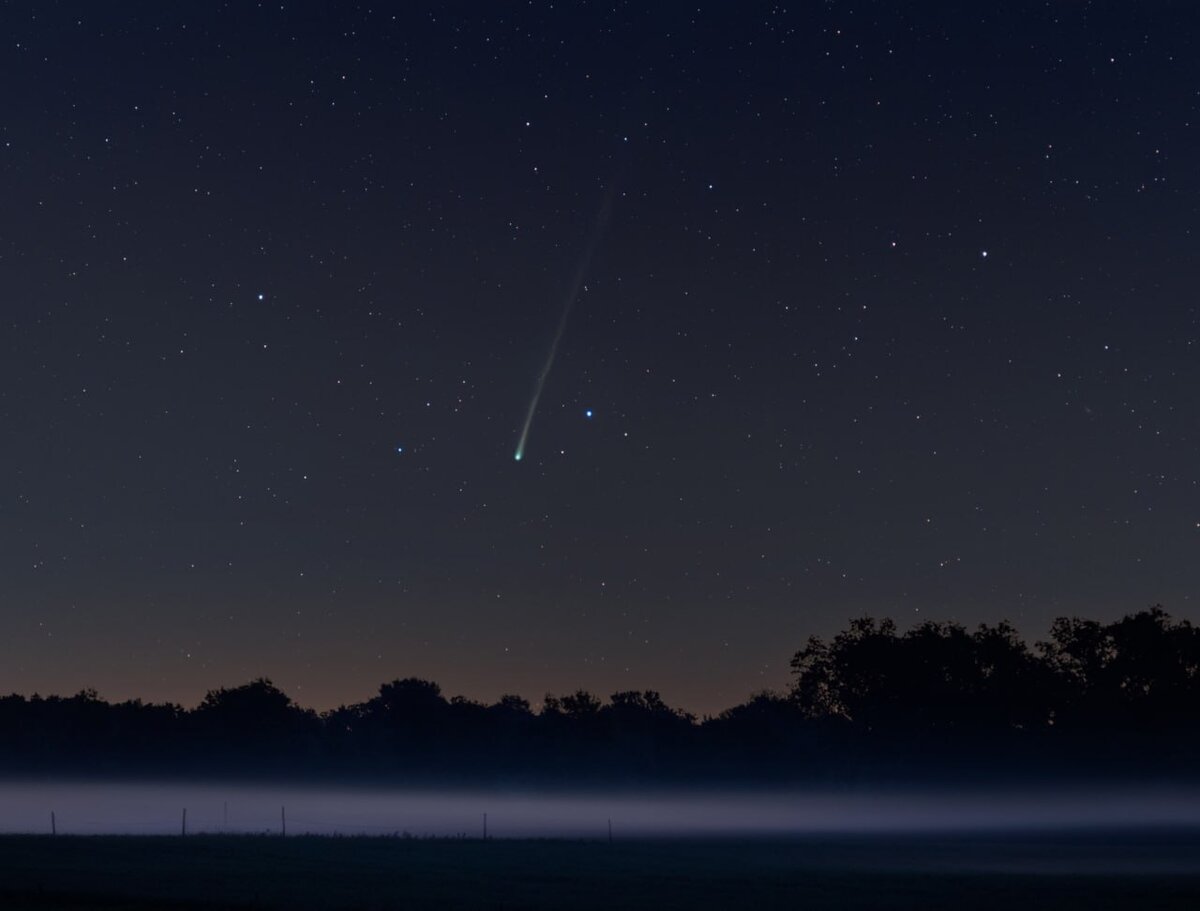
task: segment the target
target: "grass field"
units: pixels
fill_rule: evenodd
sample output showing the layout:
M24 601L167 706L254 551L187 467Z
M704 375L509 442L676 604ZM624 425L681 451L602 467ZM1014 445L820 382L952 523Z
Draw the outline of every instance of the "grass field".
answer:
M105 836L97 837L0 836L0 908L11 909L390 909L687 909L963 908L1200 908L1200 833L1127 833L1089 836L867 837L713 840L573 841L226 836L160 837Z

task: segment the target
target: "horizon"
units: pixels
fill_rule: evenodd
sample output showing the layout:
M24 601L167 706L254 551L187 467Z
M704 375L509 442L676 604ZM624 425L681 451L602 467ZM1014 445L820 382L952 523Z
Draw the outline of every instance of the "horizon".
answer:
M326 707L303 702L267 674L258 674L236 681L210 684L194 703L142 696L110 696L91 685L71 691L42 691L0 693L0 698L11 695L27 699L67 699L85 694L112 705L129 702L178 707L188 712L196 712L209 697L266 683L288 697L291 705L323 717L339 709L367 703L391 684L414 682L433 685L446 704L461 698L477 706L497 707L505 697L515 696L524 699L533 715L541 714L548 701L581 693L597 697L602 705L611 705L613 697L630 694L665 695L653 687L633 685L607 691L578 685L540 691L542 695L506 690L484 699L444 687L439 679L410 674L386 676L375 684L369 695L340 701ZM795 661L814 644L832 647L845 637L854 637L859 624L868 623L867 629L892 637L893 642L904 643L920 630L934 630L942 637L949 631L958 631L973 639L987 632L1007 631L1030 658L1046 664L1055 674L1068 676L1081 670L1054 665L1071 652L1055 655L1064 645L1050 629L1031 637L1005 619L968 626L953 620L941 621L927 618L901 626L890 617L861 616L850 620L837 634L829 637L807 636L788 663L788 687L761 687L713 711L698 711L672 701L668 693L662 703L698 722L718 718L725 712L746 705L763 696L794 701L803 682ZM1112 638L1114 652L1107 660L1123 661L1118 628L1123 623L1143 620L1151 622L1156 630L1196 631L1189 618L1174 616L1159 603L1111 619L1062 615L1054 623L1095 623L1102 634ZM1173 655L1163 652L1154 660L1187 662L1187 654ZM1139 650L1149 647L1144 640L1128 644ZM1146 660L1133 654L1133 660Z
M717 716L723 711L744 704L759 694L768 693L787 697L795 675L788 667L789 654L780 664L784 674L778 685L767 685L747 690L743 695L715 708L700 710L674 699L661 688L628 680L624 686L594 687L579 683L556 688L543 687L535 692L503 689L489 695L464 692L438 678L404 671L385 675L367 687L366 694L325 703L315 703L299 698L285 684L268 673L251 673L243 678L216 681L207 685L191 699L161 698L141 693L111 693L91 683L72 688L0 692L0 697L10 695L70 698L83 692L94 691L100 699L112 703L142 701L152 704L172 704L190 711L199 706L209 692L242 686L265 678L291 697L296 705L322 714L370 699L384 683L407 679L419 679L438 684L444 698L461 697L485 705L494 705L503 696L516 695L528 700L533 711L540 712L544 697L566 695L582 690L606 700L613 694L631 690L656 692L673 708L692 714L698 719ZM1149 608L1167 606L1151 602L1142 607L1114 612L1112 616L1088 615L1087 619L1108 623ZM1014 624L1018 636L1034 651L1048 636L1050 626L1032 635ZM959 622L951 618L939 620L929 616L896 625L901 634L926 623L953 624ZM994 621L983 620L973 625L962 624L969 633L981 625L992 626L1008 622L1007 618L1001 617ZM1166 614L1177 622L1192 623L1186 616L1177 616L1167 609ZM793 650L800 648L812 633L798 640ZM893 619L881 614L876 620ZM851 620L874 615L861 614Z

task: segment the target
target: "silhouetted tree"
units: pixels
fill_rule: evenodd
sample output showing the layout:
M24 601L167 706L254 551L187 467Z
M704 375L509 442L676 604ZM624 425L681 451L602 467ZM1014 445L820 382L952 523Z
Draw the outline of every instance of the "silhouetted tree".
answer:
M973 634L957 623L924 622L900 636L893 622L861 618L827 644L814 636L790 661L796 678L792 697L809 718L842 718L868 730L938 731L942 733L1037 727L1050 721L1050 676L1009 624L981 625Z
M210 690L191 716L194 730L201 739L196 745L202 755L211 755L223 761L234 761L243 756L265 757L292 762L301 761L316 750L321 727L319 717L312 711L298 706L268 679L260 678L240 686Z
M1074 618L1058 618L1051 627L1049 640L1039 644L1050 670L1057 675L1059 683L1058 723L1068 728L1104 726L1110 729L1158 727L1172 723L1193 726L1200 721L1200 631L1185 620L1176 622L1158 605L1108 624Z
M584 690L579 690L563 697L558 701L562 712L572 719L579 720L584 720L592 718L598 714L602 704L599 698ZM553 697L547 696L547 706Z

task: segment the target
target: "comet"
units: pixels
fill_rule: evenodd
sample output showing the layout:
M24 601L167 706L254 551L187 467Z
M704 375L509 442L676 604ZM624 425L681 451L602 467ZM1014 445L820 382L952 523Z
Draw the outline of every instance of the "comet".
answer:
M523 460L531 428L545 384L554 364L560 342L565 332L569 318L580 292L584 287L584 282L592 259L610 219L616 185L615 179L610 185L599 211L592 234L582 254L572 282L545 362L537 377L532 398L529 403L514 454L514 461L519 462Z

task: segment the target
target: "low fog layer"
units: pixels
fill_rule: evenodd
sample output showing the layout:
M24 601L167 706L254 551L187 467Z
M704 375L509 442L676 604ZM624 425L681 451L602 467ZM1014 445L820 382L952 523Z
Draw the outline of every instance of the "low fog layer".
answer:
M264 787L254 786L15 782L0 783L0 833L50 833L52 812L57 834L181 834L185 808L187 833L278 833L286 823L287 834L409 834L415 836L482 836L485 813L490 837L607 837L610 819L615 837L773 835L1140 828L1155 827L1200 827L1200 788L961 791L922 791L636 792L549 794L488 791L423 791Z

